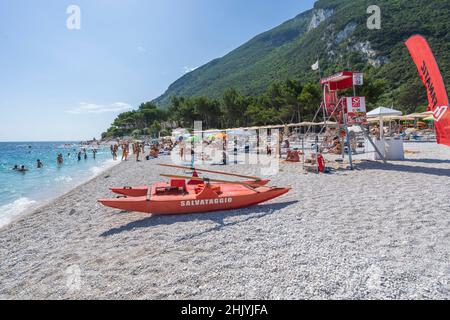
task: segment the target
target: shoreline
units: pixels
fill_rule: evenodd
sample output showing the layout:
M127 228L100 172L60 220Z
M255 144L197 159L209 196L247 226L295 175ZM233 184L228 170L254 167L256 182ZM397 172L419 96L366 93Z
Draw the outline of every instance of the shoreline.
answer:
M112 197L108 187L149 184L161 180L160 174L174 171L154 165L170 161L170 156L137 163L133 161L122 162L23 218L0 230L0 287L0 298L11 299L302 299L448 299L450 295L448 264L450 253L450 238L448 232L448 199L446 191L450 188L450 149L439 145L407 143L405 149L420 152L408 155L406 161L393 161L386 165L375 161L361 162L354 171L341 170L328 175L302 174L299 164L281 163L279 174L273 177L271 185L283 186L291 184L293 188L285 197L251 208L211 213L171 216L154 216L137 213L125 213L101 206L96 200L101 197ZM224 167L220 170L258 176L259 167L239 164Z
M10 221L0 226L0 232L5 228L14 223L26 218L26 216L31 215L33 212L45 209L45 207L49 206L60 198L65 196L76 189L79 188L95 179L100 175L113 168L121 164L121 161L117 161L117 162L100 170L100 171L89 178L87 180L83 179L72 187L60 194L55 194L46 199L38 200L32 200L27 197L23 197L19 198L12 202L4 204L1 207L7 206L13 204L17 201L23 199L33 203L28 206L23 210L13 215ZM102 164L107 163L111 159L106 159Z

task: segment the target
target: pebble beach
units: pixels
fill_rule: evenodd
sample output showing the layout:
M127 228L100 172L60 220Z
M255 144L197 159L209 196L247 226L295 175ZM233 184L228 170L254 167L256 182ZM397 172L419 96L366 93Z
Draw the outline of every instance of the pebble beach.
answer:
M407 160L386 163L358 159L355 170L336 169L329 174L303 173L301 163L281 163L279 173L272 177L272 185L293 187L287 195L262 205L234 211L174 216L154 216L138 213L127 213L104 207L97 202L98 198L112 197L108 187L149 184L164 180L158 174L175 172L171 169L160 167L156 163L170 163L170 157L136 163L132 161L123 162L105 171L93 179L14 222L0 229L0 299L450 299L450 203L448 195L450 188L450 148L432 143L405 143ZM260 175L258 166L238 165L205 167L249 175Z

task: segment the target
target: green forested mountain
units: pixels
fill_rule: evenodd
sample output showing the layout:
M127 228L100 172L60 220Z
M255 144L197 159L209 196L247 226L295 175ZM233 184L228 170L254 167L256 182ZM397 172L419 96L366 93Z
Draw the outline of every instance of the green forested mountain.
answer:
M169 123L192 128L193 120L202 120L206 128L225 128L250 125L287 123L312 119L321 101L321 90L319 84L319 71L311 71L311 65L319 58L322 75L329 75L341 70L364 71L365 83L356 93L367 97L369 109L380 105L396 107L406 112L423 111L426 104L426 91L421 83L415 66L404 43L411 35L418 34L425 36L433 50L447 86L450 80L450 6L448 0L318 0L313 9L303 13L275 28L259 35L222 58L216 59L189 73L173 83L163 95L153 101L141 104L137 110L120 114L104 135L105 137L146 134L156 135L169 133L160 125ZM380 30L369 30L367 26L367 8L372 5L379 5L382 17Z
M447 0L369 0L320 0L315 3L314 9L303 13L275 28L257 36L245 44L221 58L212 61L175 81L164 94L154 101L159 106L168 106L172 96L205 96L218 99L226 89L232 87L247 95L261 94L274 80L294 79L316 81L318 77L317 73L312 72L310 67L319 57L323 74L329 74L341 69L366 70L371 66L370 76L387 80L390 90L388 95L395 98L399 89L410 87L418 89L419 85L415 68L404 45L408 37L418 33L424 35L430 43L436 56L445 80L450 80L450 6ZM376 4L382 9L382 24L380 30L367 30L367 7Z

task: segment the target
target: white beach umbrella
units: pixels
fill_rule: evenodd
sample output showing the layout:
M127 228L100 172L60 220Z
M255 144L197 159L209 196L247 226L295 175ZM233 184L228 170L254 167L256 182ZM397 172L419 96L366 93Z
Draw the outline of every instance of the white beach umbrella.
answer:
M371 111L372 112L367 113L367 118L379 118L380 120L380 139L382 139L384 134L384 125L383 118L385 117L402 116L403 113L400 111L384 107L380 107L376 109Z
M369 118L380 117L397 116L401 116L402 114L402 112L397 110L392 109L383 107L379 107L379 108L373 110L367 113L367 117Z

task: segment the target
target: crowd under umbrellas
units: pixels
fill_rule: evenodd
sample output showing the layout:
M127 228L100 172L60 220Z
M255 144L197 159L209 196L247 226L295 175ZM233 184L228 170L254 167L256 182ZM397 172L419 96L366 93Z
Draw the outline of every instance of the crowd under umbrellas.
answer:
M330 121L322 122L305 122L279 125L257 126L244 128L216 129L190 132L184 129L175 129L171 137L164 137L148 142L134 139L124 140L118 140L110 144L110 150L113 160L128 161L130 158L136 162L155 159L162 155L171 155L174 151L181 161L192 166L196 163L211 163L220 165L235 164L241 161L239 156L252 154L278 157L281 161L294 162L303 162L305 169L305 164L317 165L317 154L321 153L346 156L344 154L363 152L365 146L360 137L361 131L354 127L349 129L350 143L346 143L341 137L347 133L342 132L337 123ZM380 110L392 112L381 116L368 116L369 131L372 137L384 137L397 136L405 140L420 140L433 141L433 116L428 112L405 115L398 111L386 108ZM60 152L56 156L57 167L63 166L66 158L74 155L78 162L91 158L96 159L98 147L81 145L79 149L64 155ZM24 165L15 165L13 170L24 173L30 170ZM36 158L35 169L42 169L46 164Z
M332 121L310 122L242 128L202 130L190 132L184 129L175 129L172 137L177 154L183 163L193 166L195 162L223 165L237 163L238 155L252 154L274 156L281 161L303 163L303 169L308 170L311 166L314 172L318 172L317 167L321 167L322 172L330 172L324 164L331 161L335 164L345 164L345 155L362 155L361 160L366 155L376 153L369 147L373 140L377 141L381 138L396 141L418 140L431 141L435 140L432 117L430 112L404 115L399 111L388 108L379 108L390 113L381 117L369 114L366 124L350 126L344 131L341 125ZM204 151L213 149L214 158L210 153ZM326 161L322 155L329 155ZM239 159L247 159L243 157Z

